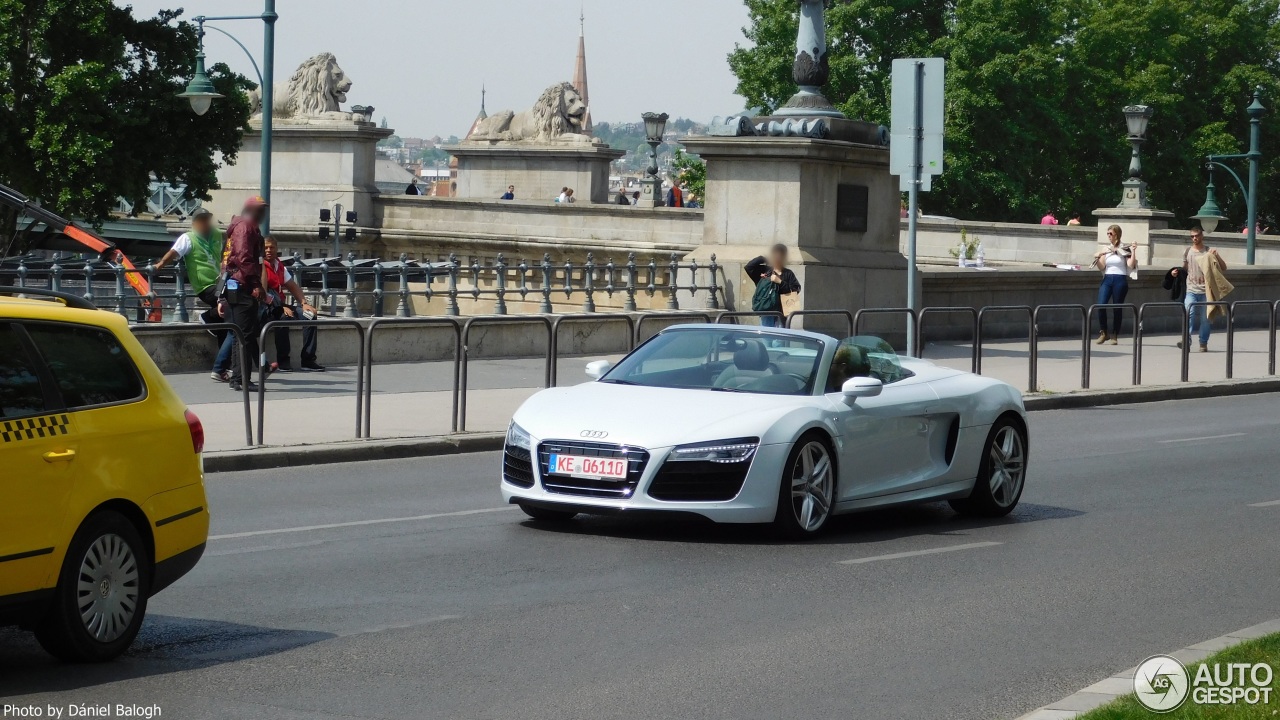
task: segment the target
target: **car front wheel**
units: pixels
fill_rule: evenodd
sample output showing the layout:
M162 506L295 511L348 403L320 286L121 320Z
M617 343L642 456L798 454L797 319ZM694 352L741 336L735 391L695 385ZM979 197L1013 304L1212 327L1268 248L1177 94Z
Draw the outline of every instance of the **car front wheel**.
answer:
M778 531L786 537L799 538L814 537L823 530L830 516L835 492L835 470L829 445L813 433L802 437L793 448L786 463L780 485L779 498L774 524Z
M986 441L973 491L969 497L949 502L954 509L963 514L984 517L1000 517L1008 514L1016 507L1024 487L1028 459L1026 433L1021 424L1008 415L999 419L992 428Z
M36 630L36 637L44 649L59 659L75 662L100 662L112 659L124 652L134 641L144 619L151 579L151 564L148 552L133 524L117 512L103 511L89 517L73 538L63 563L51 608Z

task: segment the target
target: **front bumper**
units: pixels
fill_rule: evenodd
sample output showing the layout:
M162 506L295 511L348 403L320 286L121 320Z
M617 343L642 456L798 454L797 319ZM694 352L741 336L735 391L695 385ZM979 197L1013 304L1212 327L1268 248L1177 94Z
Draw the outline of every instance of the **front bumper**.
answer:
M570 510L585 513L597 512L601 514L670 512L698 515L720 523L770 523L775 517L783 466L790 452L790 445L761 445L752 460L740 492L732 500L712 502L665 501L649 496L649 489L672 448L647 448L648 458L633 493L629 497L608 498L566 494L549 490L544 482L545 470L538 461L537 447L542 440L535 438L532 464L533 480L531 487L520 487L504 479L500 482L503 499L509 503L529 502L541 507Z

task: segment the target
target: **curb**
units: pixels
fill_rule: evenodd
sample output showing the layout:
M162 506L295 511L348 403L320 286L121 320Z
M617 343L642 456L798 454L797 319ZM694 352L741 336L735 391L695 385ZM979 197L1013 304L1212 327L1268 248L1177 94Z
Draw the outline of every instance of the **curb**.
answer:
M1159 402L1173 400L1199 399L1280 392L1280 378L1229 380L1204 383L1192 383L1164 386L1098 390L1085 390L1056 394L1024 394L1024 403L1027 411L1073 409L1135 403Z
M324 464L357 462L371 460L412 458L499 450L503 447L505 432L490 433L470 433L454 435L396 439L360 440L319 445L302 445L213 452L204 454L204 473L269 469Z
M1069 720L1096 708L1133 693L1133 679L1137 665L1085 688L1065 698L1018 717L1016 720ZM1217 652L1231 646L1280 631L1280 618L1245 628L1168 654L1185 664L1196 663Z

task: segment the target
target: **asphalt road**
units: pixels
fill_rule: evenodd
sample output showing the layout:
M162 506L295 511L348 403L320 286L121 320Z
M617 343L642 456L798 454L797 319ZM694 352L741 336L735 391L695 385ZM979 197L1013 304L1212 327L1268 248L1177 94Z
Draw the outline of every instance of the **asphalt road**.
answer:
M0 629L0 695L11 704L127 703L161 706L164 718L754 718L1009 719L1160 653L1280 616L1280 503L1278 462L1280 396L1259 396L1033 414L1032 466L1021 507L997 523L960 520L942 504L844 517L820 543L788 544L764 539L758 529L591 518L561 530L536 526L500 503L496 487L497 454L326 466L209 477L215 536L196 571L156 598L136 649L114 665L75 667L52 663L25 634Z

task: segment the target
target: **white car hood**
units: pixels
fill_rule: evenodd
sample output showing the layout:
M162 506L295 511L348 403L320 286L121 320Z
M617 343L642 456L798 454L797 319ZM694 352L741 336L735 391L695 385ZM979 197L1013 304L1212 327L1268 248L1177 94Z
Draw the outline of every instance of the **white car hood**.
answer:
M761 437L780 418L790 411L826 401L820 396L791 396L632 386L599 382L589 382L581 385L543 390L527 400L515 414L514 421L537 439L579 440L636 445L652 449L688 443L743 437Z

